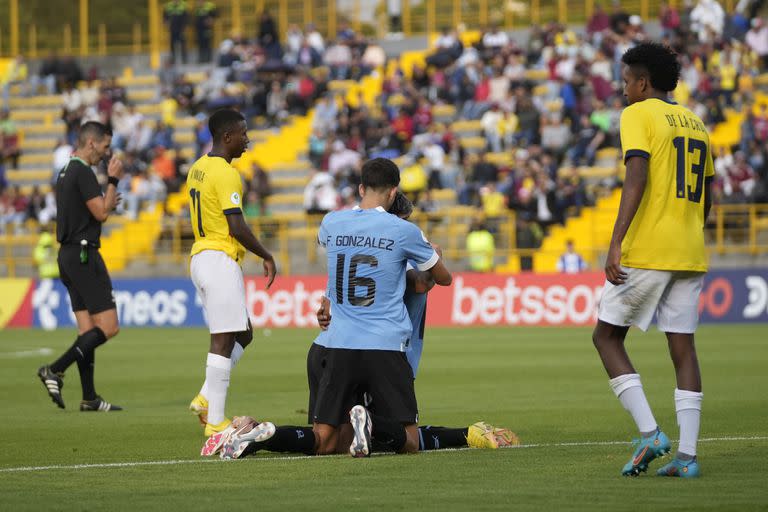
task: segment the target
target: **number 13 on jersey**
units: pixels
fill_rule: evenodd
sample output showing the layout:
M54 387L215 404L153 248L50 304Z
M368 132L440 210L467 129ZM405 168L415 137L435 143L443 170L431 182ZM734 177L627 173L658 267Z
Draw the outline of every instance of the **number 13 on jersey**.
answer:
M673 139L673 144L676 151L676 196L679 200L687 198L690 202L700 203L704 187L706 161L708 148L705 141L692 138L687 139L687 149L686 146L686 138L681 136ZM686 153L690 154L690 174L686 165ZM698 158L697 163L693 163L693 158ZM686 180L689 184L686 188Z

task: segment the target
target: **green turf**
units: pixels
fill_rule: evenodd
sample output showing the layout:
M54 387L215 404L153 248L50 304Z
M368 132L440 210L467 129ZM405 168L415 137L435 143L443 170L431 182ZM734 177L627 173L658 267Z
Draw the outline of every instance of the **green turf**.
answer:
M631 419L613 396L590 340L590 329L511 328L430 329L417 385L422 423L462 427L480 419L513 428L525 444L544 446L492 451L474 450L354 460L348 457L280 458L263 455L237 462L197 462L202 439L201 429L185 409L203 381L207 334L202 329L128 330L97 352L97 388L107 399L127 407L123 413L78 413L79 385L76 368L71 368L65 381L66 412L54 408L34 373L38 366L52 357L15 357L12 353L50 347L58 353L71 343L73 332L0 331L0 468L180 460L184 463L127 467L65 468L27 472L0 472L0 510L85 510L199 509L310 510L369 509L460 510L637 510L667 507L677 510L765 510L768 506L768 427L768 375L768 325L701 327L697 340L704 379L703 438L757 436L763 439L702 442L699 450L703 477L694 482L648 476L627 479L619 474L631 451L628 445L561 446L557 443L628 441L634 434ZM305 357L312 331L281 329L266 337L260 331L233 376L227 412L248 414L280 424L302 424L306 417ZM673 399L674 375L661 334L631 332L629 346L657 418L672 438L677 438Z

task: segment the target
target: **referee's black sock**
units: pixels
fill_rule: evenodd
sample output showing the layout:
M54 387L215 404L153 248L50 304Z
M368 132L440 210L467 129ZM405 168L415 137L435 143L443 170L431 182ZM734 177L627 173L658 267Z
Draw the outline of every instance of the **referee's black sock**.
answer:
M376 445L384 445L389 451L400 452L405 445L407 440L407 436L405 428L400 422L373 414L369 411L372 423L372 437Z
M468 428L452 428L433 426L427 426L423 427L419 427L419 450L424 451L467 446L466 436L468 435Z
M252 443L258 447L256 448L276 452L304 453L310 455L315 454L315 436L312 427L298 426L278 426L275 433L269 440L259 443Z
M62 373L68 369L75 361L83 361L88 358L88 354L92 352L100 345L107 341L106 336L100 328L96 327L84 333L78 337L70 348L57 360L49 368L55 373Z
M86 354L84 358L78 358L76 362L79 370L82 392L82 400L96 400L96 394L94 380L95 350L92 350Z

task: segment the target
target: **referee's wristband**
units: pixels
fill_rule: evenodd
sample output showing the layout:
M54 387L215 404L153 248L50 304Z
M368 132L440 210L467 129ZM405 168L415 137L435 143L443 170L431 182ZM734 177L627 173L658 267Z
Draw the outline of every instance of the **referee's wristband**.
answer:
M109 176L108 179L108 184L114 185L116 187L118 186L119 180L119 179L113 176Z

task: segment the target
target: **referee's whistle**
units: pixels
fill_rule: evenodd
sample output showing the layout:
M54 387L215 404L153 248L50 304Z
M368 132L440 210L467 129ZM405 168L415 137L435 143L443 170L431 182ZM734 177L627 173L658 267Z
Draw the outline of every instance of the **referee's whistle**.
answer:
M80 254L80 263L83 264L87 264L88 262L88 249L87 251L88 244L87 240L83 239L80 243L81 247Z

